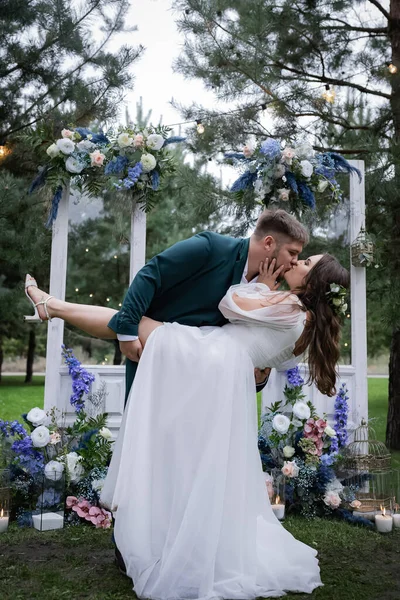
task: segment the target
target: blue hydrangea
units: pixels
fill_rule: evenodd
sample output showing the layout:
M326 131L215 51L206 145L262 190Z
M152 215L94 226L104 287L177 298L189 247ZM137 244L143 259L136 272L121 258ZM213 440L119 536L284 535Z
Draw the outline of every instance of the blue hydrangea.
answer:
M123 172L125 168L128 163L128 158L125 156L119 155L107 164L104 171L105 175L110 175L114 174L117 175L123 173Z
M260 152L266 156L269 160L273 160L277 157L281 155L280 145L275 139L269 138L260 144Z
M119 182L126 189L131 189L135 185L143 171L143 167L141 162L137 162L134 166L129 168L127 177ZM116 185L117 189L121 189L121 186Z

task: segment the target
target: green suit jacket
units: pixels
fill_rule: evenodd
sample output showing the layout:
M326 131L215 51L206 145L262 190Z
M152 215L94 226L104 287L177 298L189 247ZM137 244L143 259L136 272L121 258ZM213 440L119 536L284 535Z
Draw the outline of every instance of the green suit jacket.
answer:
M237 239L211 232L202 232L189 239L177 243L160 254L152 258L138 273L130 286L120 311L111 319L108 326L118 334L138 335L138 326L142 316L148 316L156 320L194 326L213 325L220 326L227 322L218 309L218 304L231 285L240 283L247 259L249 247L249 239ZM126 397L129 392L138 364L126 359Z

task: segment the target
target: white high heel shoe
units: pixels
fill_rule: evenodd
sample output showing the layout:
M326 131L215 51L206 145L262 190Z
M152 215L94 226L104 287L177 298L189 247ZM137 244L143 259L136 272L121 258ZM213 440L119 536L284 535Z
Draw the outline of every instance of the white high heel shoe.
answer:
M34 315L30 316L26 315L24 317L25 321L34 322L43 322L47 320L51 321L47 306L48 301L54 296L49 296L49 297L36 303L33 300L28 293L27 288L31 286L38 287L35 279L28 274L27 273L25 280L25 293L27 297L33 306L35 311ZM39 305L43 305L47 319L41 319L38 312L37 308Z

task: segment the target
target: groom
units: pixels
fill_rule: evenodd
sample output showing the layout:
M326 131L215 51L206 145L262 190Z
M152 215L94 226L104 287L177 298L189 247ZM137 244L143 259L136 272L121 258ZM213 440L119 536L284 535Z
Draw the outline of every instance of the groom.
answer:
M276 259L276 268L282 267L282 273L296 265L299 254L308 240L307 231L295 218L283 210L265 210L259 217L254 231L250 238L238 239L207 231L197 234L191 238L177 243L153 258L139 271L130 286L121 308L111 320L108 325L117 335L122 353L127 356L126 369L126 399L135 376L138 362L143 349L138 338L138 327L141 317L147 316L156 320L194 326L212 325L221 326L227 322L218 309L218 304L230 286L235 284L251 282L257 278L261 261ZM257 392L263 389L268 379L269 369L264 371L255 370Z

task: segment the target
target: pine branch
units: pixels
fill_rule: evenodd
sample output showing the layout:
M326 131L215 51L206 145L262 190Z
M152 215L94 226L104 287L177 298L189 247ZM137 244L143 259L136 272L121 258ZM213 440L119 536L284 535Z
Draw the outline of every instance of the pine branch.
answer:
M386 19L390 20L390 15L386 10L378 1L379 0L367 0L372 4L384 15Z

